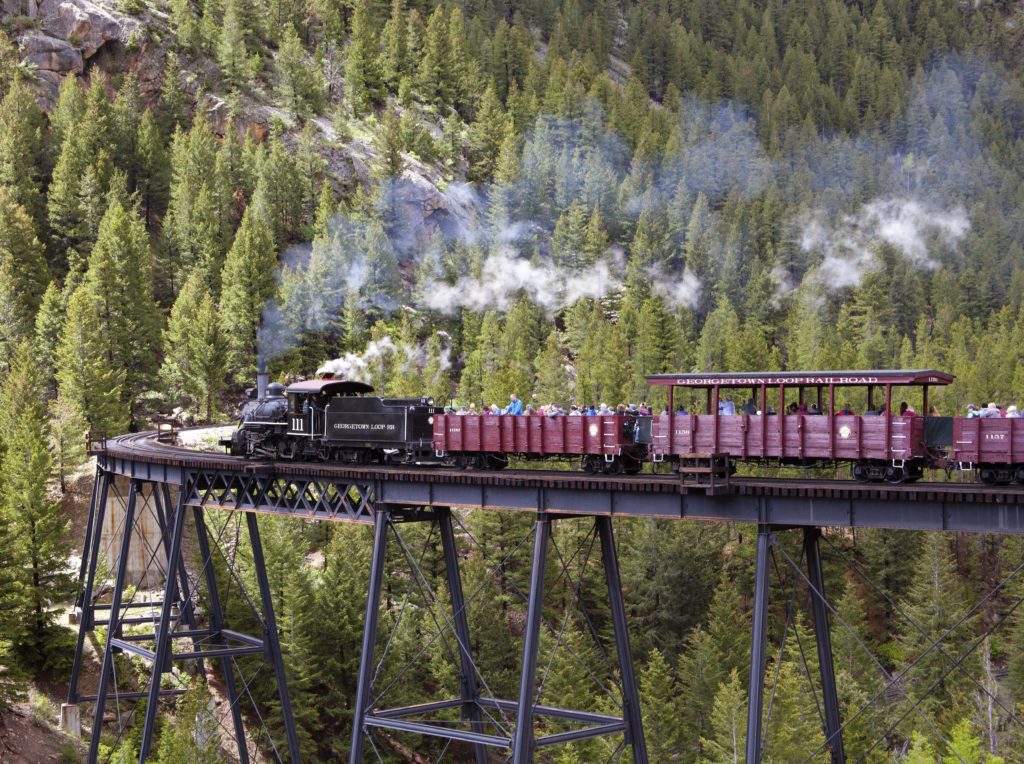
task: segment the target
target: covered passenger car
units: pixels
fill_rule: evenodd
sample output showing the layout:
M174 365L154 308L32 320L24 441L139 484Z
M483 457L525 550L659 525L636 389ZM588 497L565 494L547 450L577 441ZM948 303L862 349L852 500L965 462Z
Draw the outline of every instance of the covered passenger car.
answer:
M861 480L887 480L895 482L920 478L923 467L932 466L951 439L951 418L897 415L900 401L909 400L922 412L928 411L928 388L953 382L953 376L934 370L877 370L869 371L767 372L655 375L646 378L650 384L668 386L668 413L653 417L650 452L652 460L678 463L681 469L720 454L734 460L771 461L775 463L806 466L841 461L851 461L854 478ZM858 411L842 412L844 397L863 400Z

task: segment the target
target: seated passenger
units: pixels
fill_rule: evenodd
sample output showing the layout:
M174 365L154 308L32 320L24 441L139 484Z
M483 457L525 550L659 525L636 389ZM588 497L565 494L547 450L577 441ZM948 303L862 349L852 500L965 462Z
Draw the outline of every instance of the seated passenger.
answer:
M972 403L966 405L966 418L977 418L980 413L975 405Z
M854 415L851 405L848 403L844 403L841 408L837 415L840 416L850 416Z
M1015 405L1010 405L1006 410L1006 418L1020 418L1020 415L1018 409Z
M871 405L863 414L865 416L879 416L881 415L880 411L876 411Z
M931 404L928 411L927 416L940 416L939 410L935 404Z
M812 403L808 409L808 415L820 415L820 411L816 403Z
M786 413L792 415L798 413L799 409L797 402L793 402L786 408Z
M568 416L582 416L578 406L575 404L570 405L570 411Z
M802 402L798 405L798 409L797 413L802 414L807 414L808 410L806 404Z
M724 402L719 402L719 415L735 415L736 411L735 404L731 395L726 397Z
M981 418L999 418L1000 416L998 405L991 401L986 408L982 409L978 416Z
M523 405L522 403L514 393L510 395L510 403L501 412L502 414L513 415L523 415Z

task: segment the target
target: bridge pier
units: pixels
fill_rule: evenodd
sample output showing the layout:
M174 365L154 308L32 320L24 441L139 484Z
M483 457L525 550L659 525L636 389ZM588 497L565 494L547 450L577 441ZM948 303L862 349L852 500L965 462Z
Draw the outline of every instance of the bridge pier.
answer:
M518 764L533 762L540 747L600 736L623 734L624 744L631 747L633 764L648 764L637 685L628 638L626 618L611 521L608 517L594 517L595 533L600 539L619 668L622 717L580 710L559 708L538 704L537 666L543 619L543 596L552 525L559 517L540 511L532 528L533 546L520 676L518 701L494 698L473 659L467 615L467 602L463 593L451 511L444 506L419 510L378 509L374 516L374 537L349 764L361 764L369 735L373 728L415 733L470 744L476 764L487 764L489 747L510 751L508 761ZM460 698L385 710L374 706L373 683L379 667L375 665L381 594L389 532L395 535L418 581L422 580L425 593L433 594L416 562L397 532L398 522L427 521L436 523L441 539L452 614L443 616L457 643ZM460 707L465 725L462 729L408 718ZM534 720L547 717L587 726L537 737ZM490 713L495 711L506 724Z
M763 705L765 685L771 556L773 546L777 543L773 526L762 524L758 526L753 607L750 672L748 687L748 712L746 750L746 763L760 764L763 754ZM823 729L832 764L845 764L846 760L842 734L842 726L836 682L819 544L821 529L817 527L803 526L803 546L811 597L815 637L817 648L824 710Z
M259 612L254 611L263 631L258 638L225 628L213 559L216 549L211 545L202 507L194 506L192 512L208 611L206 627L197 623L195 604L198 587L190 584L183 552L183 540L188 520L186 498L194 494L195 486L181 485L176 505L172 506L169 482L130 478L109 605L96 603L102 530L114 474L99 468L92 496L77 597L79 631L73 663L67 706L77 710L81 702L94 702L88 761L97 761L107 701L147 701L140 744L139 764L150 756L160 699L183 695L184 689L162 689L161 680L177 661L193 662L202 681L206 679L204 660L218 660L228 698L240 763L247 764L250 759L235 673L241 674L236 658L258 655L274 666L281 705L289 761L299 762L300 752L287 689L284 666L255 513L245 513L259 592ZM159 601L125 602L133 540L146 538L136 533L139 520L148 509L159 523L159 539L155 548L146 550L151 562L159 558L167 563L162 568L162 597ZM86 636L102 624L107 627L96 694L83 696L79 687ZM152 662L148 688L143 692L120 692L114 662L119 653ZM175 653L174 641L188 638L193 646L190 651ZM152 626L152 632L137 633L144 625ZM97 620L97 609L110 614Z

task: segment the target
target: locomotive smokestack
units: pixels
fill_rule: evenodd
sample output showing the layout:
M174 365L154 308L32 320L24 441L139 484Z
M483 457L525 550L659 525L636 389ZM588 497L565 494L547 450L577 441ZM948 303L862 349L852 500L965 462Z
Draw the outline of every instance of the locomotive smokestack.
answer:
M258 362L257 381L257 398L261 400L265 398L269 381L269 374L266 369L266 365L265 360L261 357Z

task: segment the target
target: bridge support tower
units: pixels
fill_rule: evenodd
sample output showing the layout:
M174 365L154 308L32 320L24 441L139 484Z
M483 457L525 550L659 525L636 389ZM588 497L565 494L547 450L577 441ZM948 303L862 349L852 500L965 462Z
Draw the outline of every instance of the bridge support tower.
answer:
M538 748L601 736L623 735L623 746L630 746L633 764L648 763L637 685L628 638L625 612L611 520L607 515L593 518L601 549L617 657L621 714L612 715L543 705L538 702L538 655L544 621L542 611L552 526L560 516L539 512L532 527L532 555L524 632L524 646L519 678L519 694L516 700L493 697L473 658L467 616L467 604L461 581L451 510L442 506L413 512L378 507L374 517L374 541L349 764L361 764L372 729L408 732L470 744L476 764L487 764L489 749L504 749L513 764L533 763ZM416 578L429 587L414 557L409 553L397 530L400 523L415 521L435 523L442 543L446 580L450 594L450 615L446 613L444 626L453 634L459 657L460 697L398 708L381 708L373 701L381 593L389 535L396 538ZM409 719L456 708L461 709L462 727ZM547 718L576 724L578 728L538 736L534 721Z
M195 485L180 485L174 502L169 482L131 478L126 496L114 496L114 474L99 468L93 490L80 571L76 610L79 626L67 704L61 715L76 718L79 703L93 703L89 761L96 762L108 704L114 702L120 720L121 702L146 700L139 763L145 761L151 752L160 700L183 694L184 690L162 688L162 679L179 663L193 663L201 680L206 680L206 660L217 666L227 696L239 761L245 764L251 760L242 713L247 688L236 659L245 656L259 656L274 669L278 689L286 748L278 754L281 760L299 762L300 756L256 514L246 512L245 521L259 592L252 600L260 605L253 609L262 633L249 635L228 628L219 594L214 556L220 551L211 540L202 506L186 507L186 497L197 495ZM152 601L125 601L130 588L126 581L126 571L138 520L147 504L153 510L159 524L161 543L147 553L163 560L162 598ZM96 601L108 595L99 591L97 576L103 564L101 545L108 500L112 496L123 505L123 515L116 532L117 555L108 604ZM87 694L80 689L86 638L99 626L106 627L96 692ZM147 689L126 691L119 688L115 660L121 654L143 659L151 666ZM190 581L183 544L190 513L197 551L198 581ZM196 599L202 583L205 624L200 624ZM177 649L184 640L191 649Z

